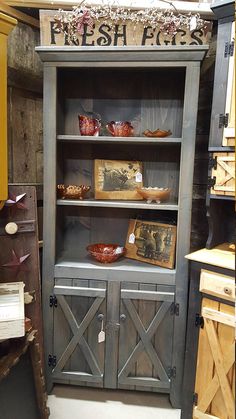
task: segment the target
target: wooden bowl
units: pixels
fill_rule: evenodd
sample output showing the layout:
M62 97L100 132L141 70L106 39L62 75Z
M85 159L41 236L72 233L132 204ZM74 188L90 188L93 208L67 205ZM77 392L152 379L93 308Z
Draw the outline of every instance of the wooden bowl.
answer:
M86 194L91 188L90 186L80 185L78 186L74 185L70 185L66 186L63 184L59 184L61 185L57 185L57 194L59 199L77 199L81 200L84 199Z
M156 203L160 203L163 201L169 200L168 199L170 195L171 189L167 188L158 188L146 187L148 188L142 187L144 188L137 188L137 192L143 197L143 199L147 200L147 203L152 203L150 202L155 201Z
M146 130L142 133L147 137L161 138L166 137L172 135L172 133L169 129L168 131L164 130L162 130L158 129L154 131Z
M110 263L115 261L126 253L126 248L115 244L95 243L97 244L92 244L88 246L86 248L90 255L98 261L102 263Z

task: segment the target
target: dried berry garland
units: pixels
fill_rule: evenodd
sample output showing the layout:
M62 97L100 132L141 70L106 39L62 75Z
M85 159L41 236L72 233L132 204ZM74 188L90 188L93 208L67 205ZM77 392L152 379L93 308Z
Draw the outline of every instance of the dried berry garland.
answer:
M81 5L73 7L72 11L68 11L66 12L60 9L54 19L55 23L54 28L59 32L65 34L70 44L75 43L79 35L83 35L84 31L84 24L91 28L92 28L95 23L102 20L106 24L111 24L114 30L116 24L122 22L126 23L133 22L135 26L140 23L145 27L150 27L154 29L158 28L160 32L171 37L177 34L178 29L187 28L191 31L197 29L203 29L206 34L208 31L208 22L207 22L200 18L200 14L196 13L196 14L189 13L185 15L178 12L174 5L170 2L163 0L173 6L175 12L168 10L163 11L156 8L150 8L136 11L126 8L113 7L109 5L95 6Z

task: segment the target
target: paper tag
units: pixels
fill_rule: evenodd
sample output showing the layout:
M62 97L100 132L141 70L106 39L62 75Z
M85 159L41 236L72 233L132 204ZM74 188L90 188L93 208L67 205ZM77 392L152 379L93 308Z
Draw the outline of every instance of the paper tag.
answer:
M134 244L135 242L135 237L134 233L131 233L129 236L129 243Z
M138 183L142 182L142 174L139 172L137 172L135 178L136 178L136 182Z
M102 331L98 334L98 343L101 343L105 341L105 333L106 332Z
M103 329L103 319L102 321L101 330L98 335L98 343L101 343L105 341L105 333Z
M190 31L192 31L196 29L197 25L197 20L195 16L192 16L190 20Z
M123 247L118 247L116 248L114 253L117 254L121 254L123 250Z

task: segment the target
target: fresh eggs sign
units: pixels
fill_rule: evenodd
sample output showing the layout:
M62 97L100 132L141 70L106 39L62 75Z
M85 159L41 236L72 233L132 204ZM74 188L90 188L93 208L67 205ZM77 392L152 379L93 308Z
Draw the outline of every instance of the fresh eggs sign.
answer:
M83 34L78 34L77 40L71 44L65 34L59 32L55 24L56 11L48 11L40 10L40 33L42 46L59 46L74 45L87 47L94 46L147 46L170 45L201 45L209 44L211 33L210 29L195 29L191 31L187 28L177 29L177 33L173 36L166 35L157 28L153 29L150 25L146 27L140 23L136 24L130 21L126 22L121 22L114 25L108 21L97 21L91 26L85 24L83 28Z

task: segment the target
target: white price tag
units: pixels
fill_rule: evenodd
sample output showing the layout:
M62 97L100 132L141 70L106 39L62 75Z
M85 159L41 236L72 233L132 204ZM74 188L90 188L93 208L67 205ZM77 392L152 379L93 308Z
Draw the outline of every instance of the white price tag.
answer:
M135 178L136 176L136 182L138 183L142 182L142 174L139 172L137 172Z
M98 343L101 343L105 341L105 333L103 329L103 319L102 322L101 330L98 335Z
M123 250L123 247L118 247L116 248L114 253L117 254L121 254Z
M197 25L197 20L195 16L193 16L192 18L191 16L190 23L190 31L192 31L196 29Z
M135 237L134 233L131 233L129 236L129 243L134 244L135 242Z

